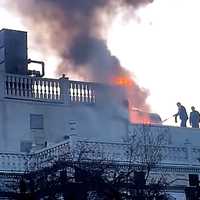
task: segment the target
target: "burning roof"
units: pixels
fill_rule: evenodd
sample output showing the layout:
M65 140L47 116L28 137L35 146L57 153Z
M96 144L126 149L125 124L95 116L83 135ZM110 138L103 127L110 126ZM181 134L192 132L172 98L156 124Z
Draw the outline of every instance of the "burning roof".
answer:
M136 109L132 108L133 109L129 109L129 119L131 123L140 124L158 124L158 125L162 124L162 122L161 118L158 114L154 113L150 113L146 112Z
M74 1L68 0L63 1L43 0L31 0L27 1L19 0L14 2L11 0L7 0L6 5L9 9L15 12L34 37L34 46L46 53L48 58L48 53L50 52L58 56L61 60L61 62L57 69L57 74L62 74L64 73L71 76L74 74L84 80L103 83L118 85L123 87L126 92L126 98L128 101L131 108L134 107L148 112L150 109L146 101L148 94L147 90L139 86L131 73L121 65L119 59L112 54L108 48L106 38L107 33L106 33L110 23L118 11L131 11L133 18L134 16L134 11L139 7L152 2L152 0L91 0L78 0Z

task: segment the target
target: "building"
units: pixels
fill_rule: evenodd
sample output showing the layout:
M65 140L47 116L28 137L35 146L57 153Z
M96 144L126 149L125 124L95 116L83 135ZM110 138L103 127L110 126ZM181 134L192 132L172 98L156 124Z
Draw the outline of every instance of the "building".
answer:
M77 150L77 145L83 145L89 149L95 149L95 154L88 153L87 158L98 159L98 155L103 153L105 159L116 161L121 164L127 163L127 139L138 134L148 129L148 133L155 135L158 133L165 133L165 139L159 145L163 156L160 164L152 170L151 175L156 177L163 173L166 177L171 187L170 192L184 196L184 187L188 185L188 174L200 174L200 168L199 164L200 154L200 130L191 128L183 128L167 126L162 125L161 121L155 124L131 124L129 121L129 112L123 88L116 86L112 86L96 83L75 81L70 79L64 75L58 79L54 79L44 78L44 63L40 61L36 61L28 59L27 50L27 37L26 32L4 29L0 31L0 138L0 169L1 173L22 173L28 170L37 170L50 165L55 161L67 153ZM41 65L41 71L29 70L27 65L31 62ZM156 118L156 123L160 120L158 115L151 114L152 118Z

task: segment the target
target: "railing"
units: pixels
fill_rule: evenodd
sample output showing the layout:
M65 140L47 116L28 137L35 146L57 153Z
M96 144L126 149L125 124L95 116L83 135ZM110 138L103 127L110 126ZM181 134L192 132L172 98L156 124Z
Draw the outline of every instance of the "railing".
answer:
M141 150L140 155L135 155L136 153L134 155L134 147L133 150L133 154L132 158L130 158L131 145L130 144L120 143L111 143L95 142L83 141L79 141L76 146L78 154L81 155L80 159L85 159L92 160L90 159L106 160L122 162L128 162L131 160L134 162L134 160L140 161L140 159L143 159L144 155L141 155L142 151ZM194 154L193 154L192 160L193 158L193 163L189 162L191 161L191 157L192 155L189 154L190 151L187 146L177 146L168 145L164 146L162 146L150 147L149 148L153 148L156 149L149 152L153 155L146 155L148 156L156 161L156 159L158 158L154 157L160 153L162 155L160 161L164 163L190 164L197 164L197 160ZM200 154L200 148L196 149ZM141 144L139 148L143 148ZM154 162L154 160L151 160L151 162ZM148 148L147 144L146 148Z
M74 81L70 81L69 89L70 101L70 102L75 103L95 103L96 99L94 87L94 84L92 83L84 82Z
M70 146L69 142L65 142L67 141L54 145L53 147L46 148L36 152L33 154L29 156L28 167L27 165L27 170L31 171L36 170L53 165L55 162L56 161L64 159L67 160L71 159L71 155Z
M4 97L9 98L15 99L30 100L44 101L51 102L64 103L64 98L67 99L66 103L92 104L96 102L95 87L94 83L74 81L70 81L66 78L56 79L50 79L38 77L25 76L12 74L5 74L4 85Z
M69 141L65 141L55 145L41 150L36 152L32 154L24 154L4 153L0 153L0 171L11 172L17 172L32 171L41 169L45 167L52 166L55 162L60 160L77 161L90 161L90 160L115 162L122 163L130 163L129 156L129 148L128 144L122 143L107 143L103 142L81 141L77 141L72 145ZM160 148L162 154L162 158L161 163L170 165L174 166L178 166L182 165L190 167L191 166L198 166L199 164L198 158L199 160L200 149L199 147L179 146L161 146L155 148ZM192 152L192 154L189 153Z
M49 101L53 101L58 102L61 100L60 97L60 87L59 80L55 79L50 79L35 77L16 75L10 74L6 74L5 77L5 96L9 98L36 100Z
M4 171L4 172L8 171L8 172L12 171L19 172L24 172L26 170L28 161L29 160L29 156L24 154L5 153L0 153L0 171Z
M75 147L77 149L76 153L77 152L76 158L80 160L93 160L110 161L127 162L127 144L123 143L112 143L100 142L82 141L78 141Z
M175 146L169 145L171 146L161 146L162 157L162 161L165 162L170 162L181 163L185 163L185 164L189 163L189 159L188 148L185 146Z
M198 147L192 147L191 150L191 155L192 159L191 157L193 163L194 162L195 162L199 164L200 166L200 148Z

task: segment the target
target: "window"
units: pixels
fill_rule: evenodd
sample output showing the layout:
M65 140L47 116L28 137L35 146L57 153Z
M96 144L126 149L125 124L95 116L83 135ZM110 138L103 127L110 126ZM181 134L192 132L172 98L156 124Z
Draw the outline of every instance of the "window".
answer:
M44 128L43 121L43 115L41 114L30 114L30 129L43 129Z

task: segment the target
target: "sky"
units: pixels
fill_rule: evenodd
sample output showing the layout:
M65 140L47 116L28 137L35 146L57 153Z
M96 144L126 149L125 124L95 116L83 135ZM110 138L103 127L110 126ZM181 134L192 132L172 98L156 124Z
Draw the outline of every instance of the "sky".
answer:
M200 110L200 94L199 90L200 70L200 22L200 0L154 0L153 3L136 11L135 17L129 18L119 13L113 21L108 32L108 46L112 53L118 57L123 66L133 72L136 79L141 86L149 90L149 96L147 100L151 107L152 112L159 113L163 121L177 112L176 102L180 101L190 113L190 106L195 106L197 110ZM14 15L0 4L0 28L7 28L23 30L27 31L20 18ZM58 61L54 55L50 55L48 59L43 57L38 51L34 50L34 46L31 42L31 31L28 36L29 38L29 57L39 60L44 58L46 62L46 76L50 77L54 77L54 70ZM172 118L164 124L174 124L174 119Z

